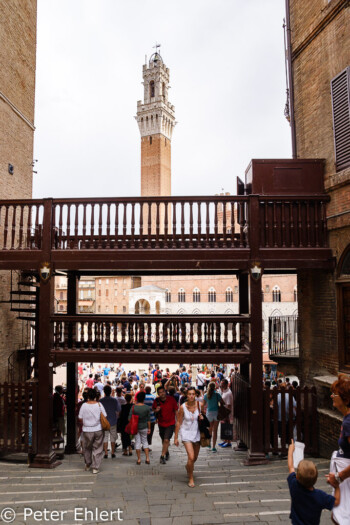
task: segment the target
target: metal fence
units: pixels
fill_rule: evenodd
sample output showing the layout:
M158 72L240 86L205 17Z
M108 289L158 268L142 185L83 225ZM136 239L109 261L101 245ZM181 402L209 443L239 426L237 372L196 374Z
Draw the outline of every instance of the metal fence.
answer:
M291 316L283 316L269 317L269 353L270 357L275 356L298 357L299 353L298 330L298 315L293 315Z

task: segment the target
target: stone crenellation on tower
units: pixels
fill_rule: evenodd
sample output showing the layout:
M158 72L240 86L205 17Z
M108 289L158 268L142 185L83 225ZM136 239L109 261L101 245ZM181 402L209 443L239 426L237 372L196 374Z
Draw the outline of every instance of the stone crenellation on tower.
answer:
M148 64L143 64L144 101L137 101L137 113L136 117L141 135L141 196L171 196L171 142L173 129L176 124L175 117L175 107L168 101L169 79L169 68L166 67L160 54L156 52L151 57Z

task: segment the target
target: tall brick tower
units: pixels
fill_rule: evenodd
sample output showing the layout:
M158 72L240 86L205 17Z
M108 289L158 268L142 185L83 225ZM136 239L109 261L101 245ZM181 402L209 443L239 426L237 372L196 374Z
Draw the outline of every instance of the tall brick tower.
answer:
M171 141L173 129L176 124L175 120L174 107L168 100L169 76L169 69L165 65L157 49L151 57L148 64L143 64L144 101L138 101L136 118L141 134L141 196L171 196Z

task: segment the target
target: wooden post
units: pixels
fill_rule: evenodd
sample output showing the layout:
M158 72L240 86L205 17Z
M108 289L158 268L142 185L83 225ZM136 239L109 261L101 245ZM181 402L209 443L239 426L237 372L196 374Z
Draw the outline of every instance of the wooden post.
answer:
M249 277L247 272L243 273L241 271L238 275L239 287L239 314L249 314ZM240 375L249 383L249 371L250 363L240 363ZM248 443L246 443L242 440L242 436L238 436L239 440L234 450L239 451L247 451L248 447L247 448ZM240 393L236 392L238 399L243 399L243 397ZM244 410L239 410L239 414L244 414Z
M67 362L66 374L67 392L67 440L65 449L65 453L70 454L76 453L78 449L77 444L77 425L76 418L77 388L78 384L77 363L73 362ZM78 293L78 287L79 279L76 272L72 271L68 271L67 288L67 315L76 315L77 311ZM72 348L72 341L75 331L71 329L68 333L68 344L69 348Z
M238 276L239 284L239 314L249 314L249 276L247 272L245 273L240 272ZM240 374L245 380L249 382L249 363L242 363L240 366Z
M269 459L266 459L264 451L263 432L263 403L262 362L262 305L261 278L256 280L249 276L250 304L251 326L251 345L250 392L251 396L250 403L250 443L247 458L245 462L246 465L254 465L267 463Z
M60 464L52 447L52 429L53 425L52 418L53 400L52 402L53 382L53 370L49 352L50 352L53 342L53 330L50 322L50 318L53 312L54 302L54 281L51 267L51 277L46 281L40 279L38 323L38 346L37 350L38 380L37 403L32 410L37 412L37 417L32 419L37 421L37 428L35 434L37 437L37 445L36 452L29 467L44 468L54 468ZM52 199L44 199L44 208L42 242L42 262L51 264L51 242L52 220Z

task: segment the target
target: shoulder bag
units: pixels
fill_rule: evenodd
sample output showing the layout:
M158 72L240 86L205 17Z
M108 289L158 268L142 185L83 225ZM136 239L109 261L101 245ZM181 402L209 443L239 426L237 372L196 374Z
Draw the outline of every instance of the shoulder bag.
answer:
M136 435L138 432L138 426L139 416L135 414L134 413L134 404L132 408L132 413L131 418L129 422L126 426L125 428L125 432L131 435Z
M109 431L110 429L110 424L107 419L102 412L100 403L98 403L100 408L100 419L103 432L104 431Z

